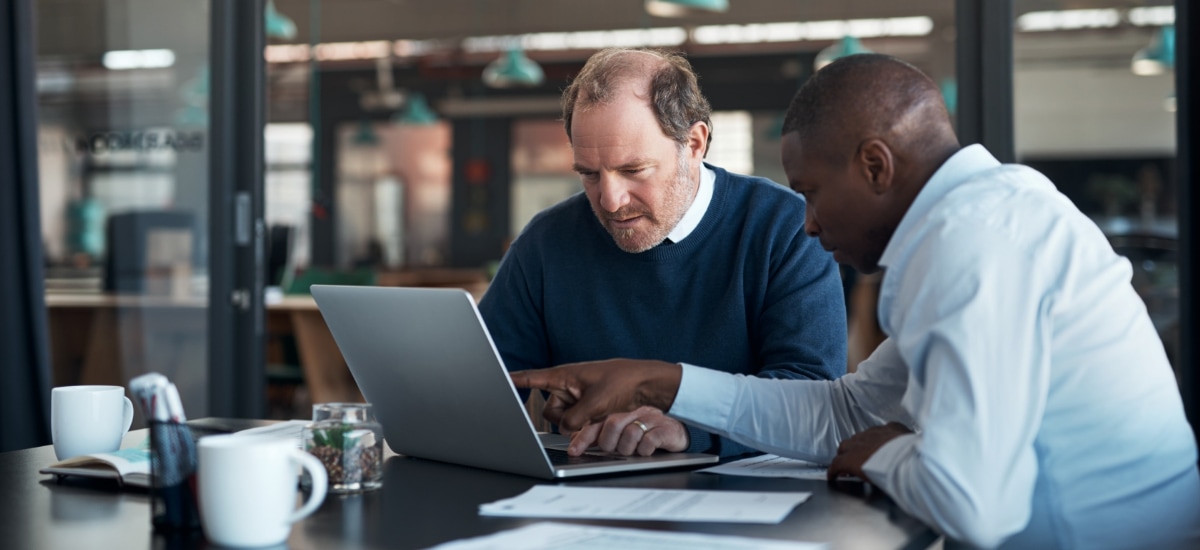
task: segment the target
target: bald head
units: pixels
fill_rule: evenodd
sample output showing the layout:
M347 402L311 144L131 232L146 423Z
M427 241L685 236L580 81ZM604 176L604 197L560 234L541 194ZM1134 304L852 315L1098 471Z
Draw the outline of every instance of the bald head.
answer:
M938 86L918 69L900 59L878 54L862 54L841 58L818 71L805 83L792 100L785 118L783 135L798 132L801 142L821 145L830 161L847 162L859 143L870 138L882 139L903 158L926 168L940 166L950 152L960 147Z
M682 54L652 49L609 48L598 52L591 57L563 94L563 119L568 138L572 139L572 124L576 110L584 110L598 104L607 104L627 88L631 88L635 95L648 101L664 134L680 145L686 144L693 123L704 122L710 130L708 139L711 143L711 107L699 88L697 77L690 64Z
M797 93L786 114L781 145L781 157L791 188L807 197L805 229L810 236L818 237L825 248L834 252L835 260L849 264L865 274L876 271L885 248L914 199L939 167L960 148L938 87L920 71L905 62L884 55L868 54L844 57L816 72Z

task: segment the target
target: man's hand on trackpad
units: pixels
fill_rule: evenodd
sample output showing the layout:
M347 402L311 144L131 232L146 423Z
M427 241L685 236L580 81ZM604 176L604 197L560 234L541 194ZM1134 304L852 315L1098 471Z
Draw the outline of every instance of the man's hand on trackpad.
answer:
M682 423L665 415L660 409L645 406L628 413L609 414L603 421L590 423L572 434L568 454L578 456L594 446L603 451L615 453L626 456L634 455L649 456L659 449L674 452L680 452L686 450L690 442L688 431Z
M673 402L681 380L682 368L679 364L648 360L613 359L612 360L570 364L547 369L519 371L510 374L517 388L538 389L551 393L542 415L568 431L578 431L587 424L602 422L609 414L630 412L642 406L648 406L667 411Z

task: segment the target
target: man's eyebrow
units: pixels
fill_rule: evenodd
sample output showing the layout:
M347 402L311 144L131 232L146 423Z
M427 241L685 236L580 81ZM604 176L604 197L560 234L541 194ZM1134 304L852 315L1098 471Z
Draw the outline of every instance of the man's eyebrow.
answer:
M654 162L650 159L634 159L618 166L613 169L618 170L625 170L637 168L642 168L654 164ZM577 172L593 172L597 170L589 167L576 163L572 167L572 169Z
M623 170L637 168L642 168L655 163L650 159L635 159L621 165L616 168L619 170Z

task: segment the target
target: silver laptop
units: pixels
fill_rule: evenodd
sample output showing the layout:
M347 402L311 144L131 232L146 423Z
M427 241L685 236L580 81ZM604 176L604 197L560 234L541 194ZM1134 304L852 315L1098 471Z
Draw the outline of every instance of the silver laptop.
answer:
M470 294L461 289L312 285L311 292L364 397L372 403L384 431L386 442L395 452L411 456L549 479L718 462L716 455L691 453L657 453L649 457L622 457L592 451L581 457L565 457L567 439L559 434L537 434Z

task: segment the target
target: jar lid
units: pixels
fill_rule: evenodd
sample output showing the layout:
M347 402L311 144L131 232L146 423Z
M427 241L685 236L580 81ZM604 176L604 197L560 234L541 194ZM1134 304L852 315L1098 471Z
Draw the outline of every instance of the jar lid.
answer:
M337 402L333 403L321 403L313 405L313 422L334 421L351 424L357 423L374 422L375 418L372 407L370 403L348 403Z

